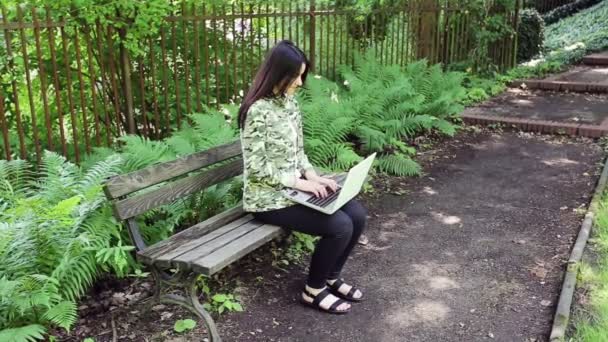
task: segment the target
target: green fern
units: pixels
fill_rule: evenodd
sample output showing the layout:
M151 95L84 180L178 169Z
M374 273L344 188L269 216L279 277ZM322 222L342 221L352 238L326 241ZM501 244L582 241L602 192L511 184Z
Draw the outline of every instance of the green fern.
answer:
M67 330L76 322L77 318L77 308L75 302L71 301L61 301L52 307L44 314L44 318L48 320L58 326Z
M8 336L6 340L33 340L41 337L47 325L69 329L76 321L76 300L83 295L96 278L104 264L95 258L97 249L123 243L120 228L113 218L101 190L101 182L108 177L117 174L122 159L114 155L94 164L87 170L83 170L53 152L45 152L40 169L37 174L23 161L4 162L0 168L0 184L11 184L10 188L5 187L1 190L11 196L4 197L0 217L0 311L0 336ZM118 260L108 260L108 265ZM24 322L33 325L23 326Z
M0 341L11 342L31 342L44 339L44 334L46 333L46 329L42 325L36 324L31 324L29 325L23 326L15 328L0 330Z
M343 169L350 167L360 156L375 152L379 153L379 167L382 171L397 175L411 175L419 173L419 166L405 154L412 154L413 147L407 146L407 142L419 135L434 132L450 136L455 134L457 125L449 121L464 109L459 103L466 94L462 85L463 78L459 73L444 73L438 65L430 66L424 61L413 63L404 68L396 65L382 65L375 60L372 52L355 58L355 67L341 66L338 71L345 89L326 79L313 77L300 97L304 120L305 148L312 162L324 168Z
M380 156L377 160L377 164L380 170L387 173L394 174L400 176L412 176L420 174L420 166L414 161L410 158L402 154L398 153L396 154Z

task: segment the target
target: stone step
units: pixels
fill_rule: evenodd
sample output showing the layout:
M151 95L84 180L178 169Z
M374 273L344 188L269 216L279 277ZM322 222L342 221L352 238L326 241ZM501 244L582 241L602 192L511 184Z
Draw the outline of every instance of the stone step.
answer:
M583 63L587 65L608 66L608 51L603 52L589 55L584 57L583 59Z
M559 91L564 91L586 93L608 93L608 67L586 66L578 66L566 72L540 80L516 80L508 85L515 88L524 86L530 89L537 89Z

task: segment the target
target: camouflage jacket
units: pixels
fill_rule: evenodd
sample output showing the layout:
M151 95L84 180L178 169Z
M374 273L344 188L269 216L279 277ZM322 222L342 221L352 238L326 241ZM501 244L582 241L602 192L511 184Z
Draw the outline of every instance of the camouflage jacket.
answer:
M249 109L244 127L241 131L241 140L244 163L244 183L243 204L245 211L256 212L272 210L288 207L294 203L282 195L280 191L287 187L293 187L300 176L307 170L313 168L303 150L302 119L297 102L291 95L282 98L257 100Z

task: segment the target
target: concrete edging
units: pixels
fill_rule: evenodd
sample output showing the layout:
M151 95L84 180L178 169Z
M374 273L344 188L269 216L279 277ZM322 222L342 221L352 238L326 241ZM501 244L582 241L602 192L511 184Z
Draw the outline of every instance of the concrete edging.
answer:
M603 126L584 124L559 122L543 120L534 120L522 118L507 117L486 115L470 114L462 114L463 121L468 124L479 125L504 124L526 131L537 132L549 134L565 134L573 136L578 136L594 138L599 138L608 134L608 126Z
M562 287L555 314L550 336L550 341L563 341L568 325L571 306L576 284L579 267L578 267L588 240L593 224L593 220L595 213L598 209L599 202L605 189L608 178L608 158L607 158L602 172L583 222L576 241L572 249Z

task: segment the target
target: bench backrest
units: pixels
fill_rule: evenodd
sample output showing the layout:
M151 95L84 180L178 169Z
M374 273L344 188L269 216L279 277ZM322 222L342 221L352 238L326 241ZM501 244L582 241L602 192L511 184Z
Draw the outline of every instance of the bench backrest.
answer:
M168 204L218 183L242 174L243 163L241 157L241 143L238 141L216 147L167 162L152 165L143 169L108 179L104 186L106 197L113 202L114 215L117 219L126 221L131 235L138 250L146 248L133 217L163 205ZM224 164L192 175L188 174L224 161L228 161ZM164 182L156 189L141 193L137 192Z

